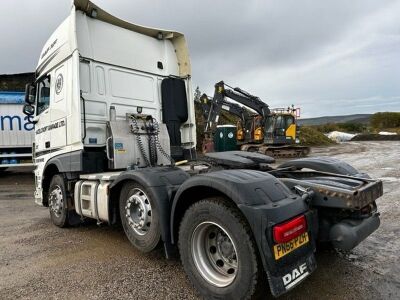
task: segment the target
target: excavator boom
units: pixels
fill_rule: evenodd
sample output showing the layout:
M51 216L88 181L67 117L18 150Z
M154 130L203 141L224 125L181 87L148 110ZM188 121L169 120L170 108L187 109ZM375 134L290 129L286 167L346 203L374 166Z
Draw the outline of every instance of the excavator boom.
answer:
M250 113L246 108L239 105L235 103L229 102L224 99L217 106L211 97L210 99L206 94L203 94L200 99L202 105L204 118L207 120L208 125L205 131L207 132L211 131L215 131L215 128L218 123L219 117L221 111L225 111L238 117L242 122L246 122L250 117Z

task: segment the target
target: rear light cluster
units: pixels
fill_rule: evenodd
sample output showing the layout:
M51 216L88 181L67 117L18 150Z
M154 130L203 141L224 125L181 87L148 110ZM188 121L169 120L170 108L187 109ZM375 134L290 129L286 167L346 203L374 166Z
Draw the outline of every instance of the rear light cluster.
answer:
M306 219L304 215L299 216L288 221L274 226L273 229L273 237L275 242L278 243L285 243L295 238L303 233L307 231L307 224Z

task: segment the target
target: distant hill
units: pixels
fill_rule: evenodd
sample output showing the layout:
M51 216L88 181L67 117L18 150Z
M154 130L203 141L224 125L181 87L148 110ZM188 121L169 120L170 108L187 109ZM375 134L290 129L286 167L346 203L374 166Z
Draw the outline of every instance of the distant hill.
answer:
M0 74L0 91L24 91L25 89L25 85L34 81L35 77L34 73L20 73L18 74Z
M355 123L368 124L371 116L373 115L371 114L352 114L354 115L332 116L319 117L315 118L299 119L298 122L299 125L322 125L332 123L343 123L350 122Z

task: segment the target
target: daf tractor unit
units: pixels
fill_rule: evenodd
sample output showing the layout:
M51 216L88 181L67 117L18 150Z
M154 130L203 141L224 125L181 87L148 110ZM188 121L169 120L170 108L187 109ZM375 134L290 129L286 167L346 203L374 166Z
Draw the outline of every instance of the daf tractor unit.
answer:
M167 258L179 255L188 278L204 299L245 299L269 296L278 296L292 289L308 277L317 267L315 256L317 243L327 243L338 249L351 250L379 227L380 222L376 201L383 193L382 182L358 171L344 162L330 158L301 158L273 167L274 159L263 154L241 151L209 153L199 159L196 155L196 127L189 53L184 34L172 31L155 29L132 24L114 17L87 0L75 0L68 17L49 38L40 54L36 72L36 81L26 87L24 112L35 125L33 155L35 167L35 202L49 208L51 222L60 227L77 225L86 219L94 219L100 224L121 224L128 239L136 249L145 253L162 246Z

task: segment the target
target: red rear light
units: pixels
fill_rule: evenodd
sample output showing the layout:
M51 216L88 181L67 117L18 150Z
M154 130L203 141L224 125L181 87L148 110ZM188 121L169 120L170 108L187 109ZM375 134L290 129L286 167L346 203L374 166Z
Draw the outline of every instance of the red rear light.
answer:
M286 222L280 224L273 227L273 237L276 243L285 243L291 240L305 232L306 232L307 228L307 223L304 215L297 217L290 220Z

